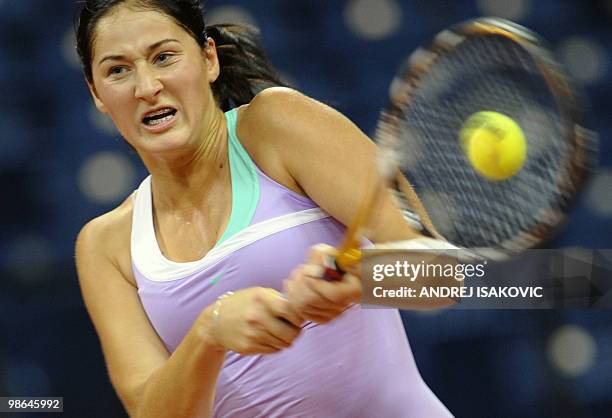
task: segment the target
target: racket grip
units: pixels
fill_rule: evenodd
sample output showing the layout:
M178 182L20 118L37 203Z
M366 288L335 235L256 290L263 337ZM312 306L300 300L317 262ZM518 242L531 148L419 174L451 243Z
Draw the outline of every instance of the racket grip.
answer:
M340 267L338 265L335 259L332 259L330 265L326 265L324 270L323 279L327 281L337 281L341 280L346 272Z
M337 281L342 280L343 276L348 272L345 268L359 262L362 258L362 254L360 248L350 248L338 253L335 257L328 255L324 260L324 270L323 279L329 281Z

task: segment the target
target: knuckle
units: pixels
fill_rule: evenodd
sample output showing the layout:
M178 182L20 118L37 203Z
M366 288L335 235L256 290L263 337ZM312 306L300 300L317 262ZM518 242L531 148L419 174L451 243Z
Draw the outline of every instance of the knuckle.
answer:
M278 348L283 349L288 348L291 344L291 342L290 341L280 340L276 345Z
M306 303L303 299L299 299L295 301L293 307L294 311L299 314L307 309L307 305Z
M244 336L246 340L250 342L257 341L258 337L258 332L254 330L249 330L245 332Z
M318 244L311 247L308 252L308 259L311 260L319 260L328 252L328 248L329 246L325 244Z
M259 325L261 323L261 319L259 314L255 312L251 312L245 317L245 321L248 325L253 326ZM250 332L251 328L249 328Z
M322 255L334 255L337 253L336 252L335 248L328 244L323 243L319 243L311 247L311 254Z
M262 287L256 287L254 290L254 300L259 303L263 303L265 300L267 293L267 289L266 289Z
M309 259L310 258L314 258L318 256L322 252L321 249L322 244L318 244L311 247L310 248L308 252Z
M247 354L249 351L249 345L241 341L236 344L235 351L242 354Z

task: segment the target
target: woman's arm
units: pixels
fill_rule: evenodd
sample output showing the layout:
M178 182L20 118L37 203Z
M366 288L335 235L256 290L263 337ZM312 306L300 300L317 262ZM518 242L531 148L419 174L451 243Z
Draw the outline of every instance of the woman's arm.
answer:
M111 214L91 222L82 229L77 240L76 255L79 280L85 303L100 339L111 380L130 416L139 417L167 416L168 412L176 416L195 416L211 409L215 383L225 355L224 349L217 346L210 337L209 324L206 317L199 318L177 350L170 356L165 347L151 326L144 312L135 288L123 275L108 253L109 247L103 243L118 240L111 236Z
M205 417L211 414L214 399L216 382L228 348L244 354L275 352L289 346L299 332L302 319L291 310L289 304L272 289L253 288L240 291L222 301L221 315L213 321L213 306L203 310L177 349L170 355L152 327L142 307L134 284L127 279L129 264L118 260L117 253L129 255L129 224L118 222L117 210L90 222L84 227L78 237L76 248L77 265L80 284L85 303L100 338L111 381L131 417ZM291 322L280 321L279 317Z
M364 185L371 184L371 173L376 172L376 145L355 125L345 116L328 106L288 88L271 88L259 93L240 115L238 130L238 136L245 141L249 151L267 174L289 187L308 196L322 208L345 225L350 224L364 195ZM376 242L398 241L419 237L419 233L411 228L393 202L392 193L384 194L380 212L380 222L375 222L369 238Z
M271 176L285 185L308 196L322 208L345 225L349 225L357 212L363 196L363 188L372 183L371 175L376 172L376 145L357 127L343 115L326 105L287 88L270 88L260 93L242 113L239 120L239 135L247 144L251 153L264 170L268 169ZM302 266L295 270L288 281L285 290L299 313L308 319L326 323L343 311L349 303L358 302L361 292L361 282L355 277L347 277L340 283L322 281L312 272L333 249L328 247L323 250L315 248L310 255L306 267ZM401 241L419 237L419 233L412 229L395 203L392 193L388 191L383 195L377 220L372 224L370 238L374 242ZM447 298L415 300L415 309L446 306L455 302ZM422 285L438 285L459 286L453 279L443 282L437 278L435 283L418 283Z

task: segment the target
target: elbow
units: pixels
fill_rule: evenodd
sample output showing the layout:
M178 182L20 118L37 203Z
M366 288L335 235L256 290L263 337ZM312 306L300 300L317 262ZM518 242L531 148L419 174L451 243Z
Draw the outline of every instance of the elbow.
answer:
M111 381L118 397L127 413L130 418L141 418L147 416L144 412L145 396L148 380L135 385L122 384L119 382L114 382L111 377Z

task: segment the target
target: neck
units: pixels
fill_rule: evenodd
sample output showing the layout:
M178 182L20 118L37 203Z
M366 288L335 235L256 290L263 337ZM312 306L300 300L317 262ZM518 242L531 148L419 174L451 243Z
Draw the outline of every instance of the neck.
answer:
M152 191L154 207L158 210L189 211L200 208L205 197L220 191L227 191L227 187L230 183L230 176L228 156L227 129L224 113L220 109L211 116L208 124L209 128L201 140L192 146L188 146L171 156L166 155L162 158L143 158L144 162L152 176Z

